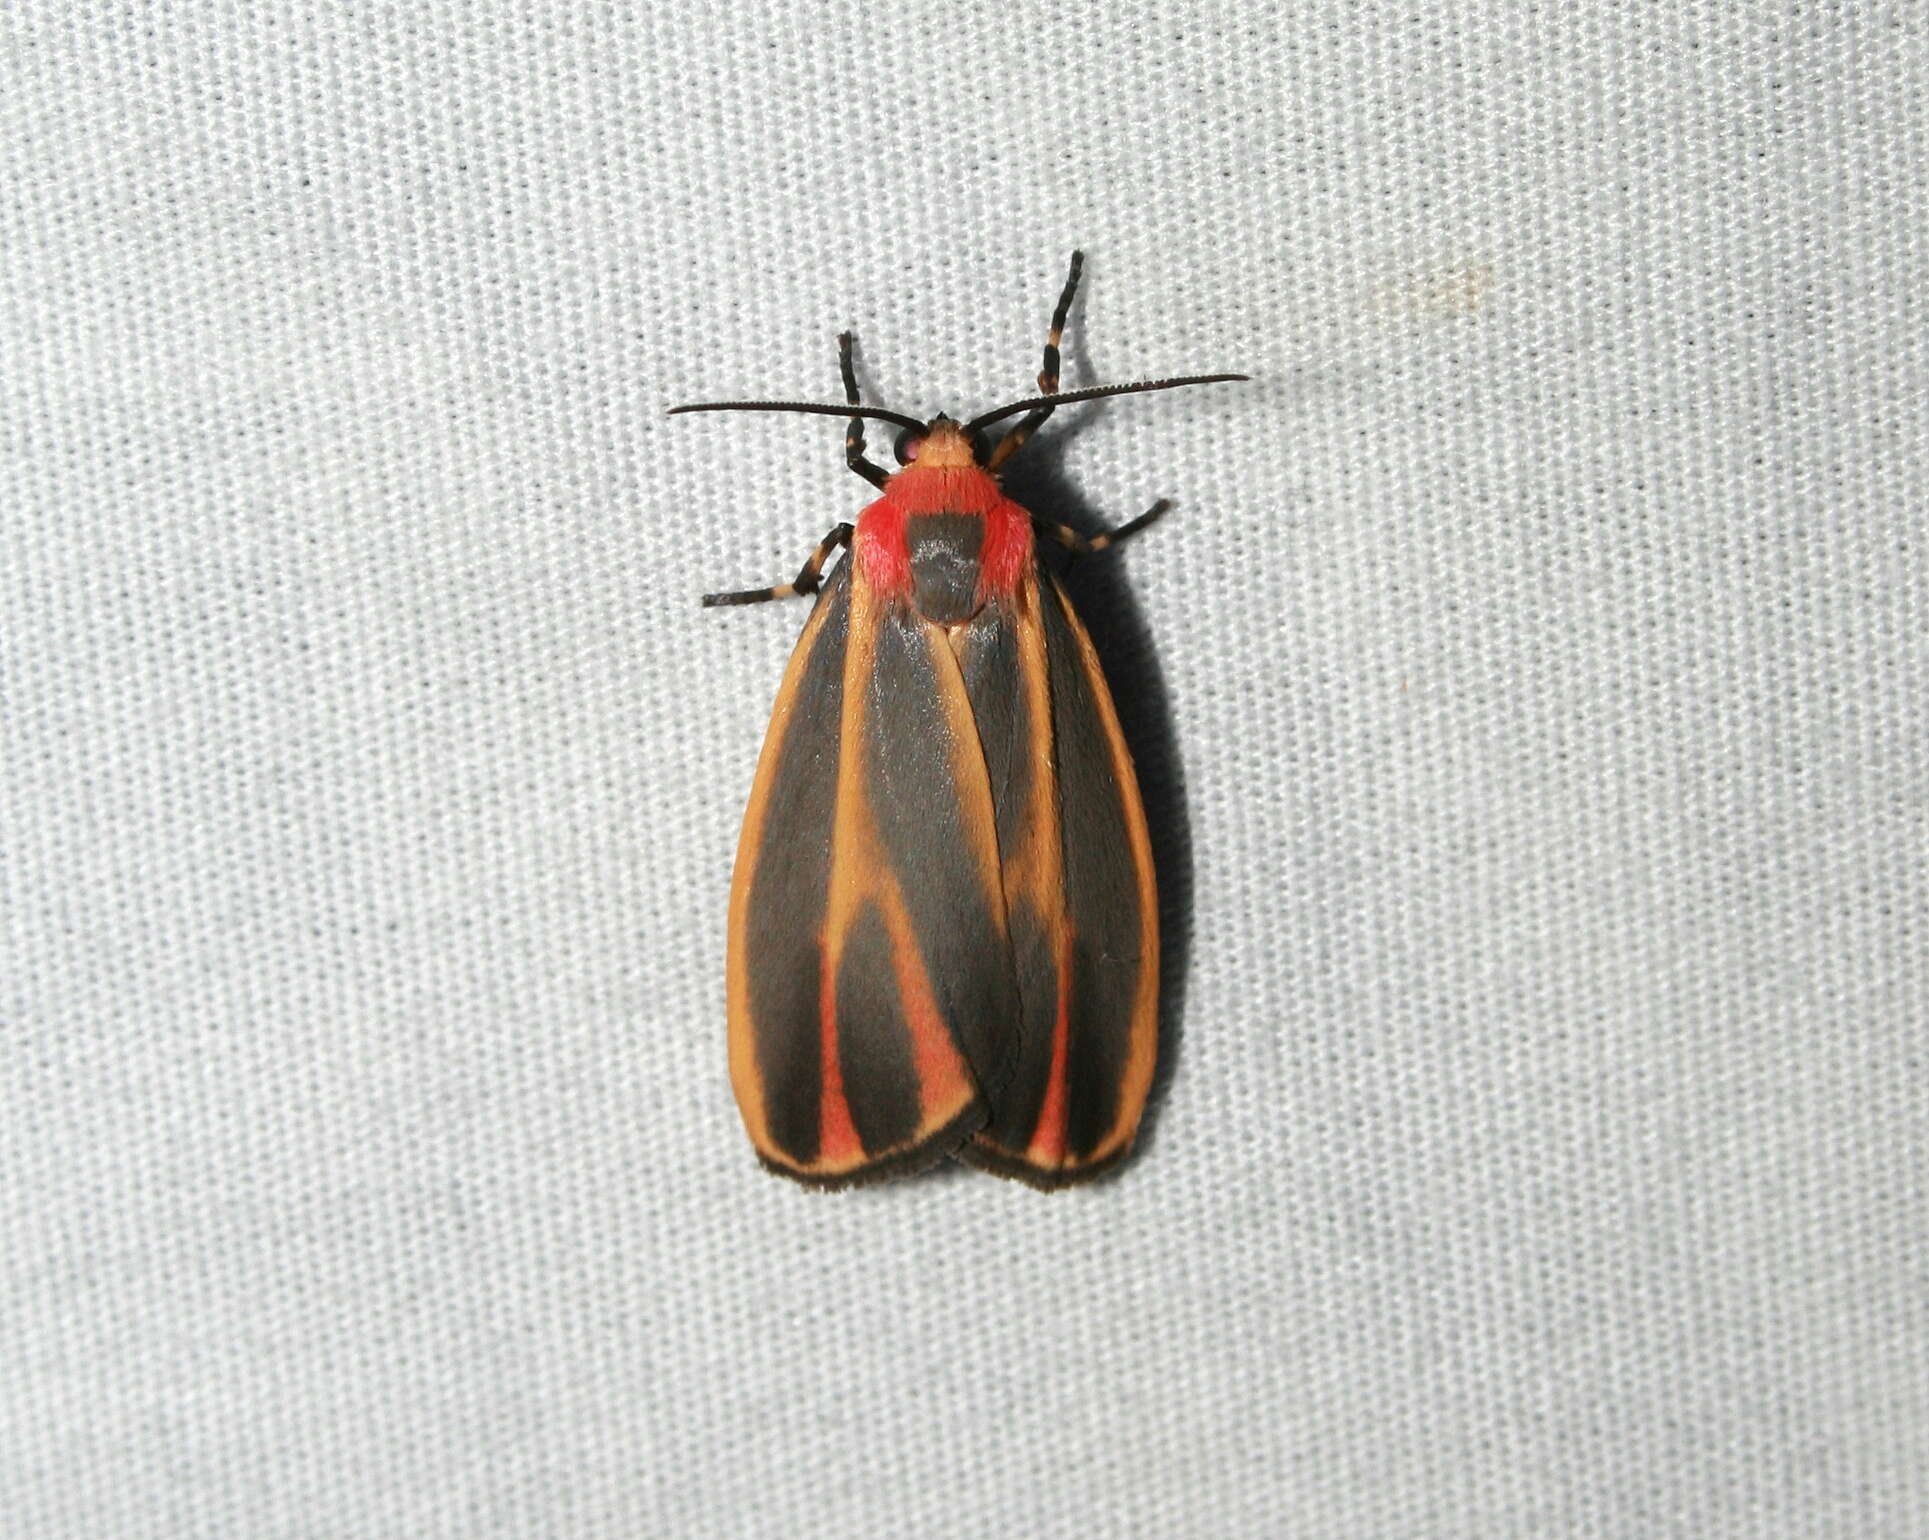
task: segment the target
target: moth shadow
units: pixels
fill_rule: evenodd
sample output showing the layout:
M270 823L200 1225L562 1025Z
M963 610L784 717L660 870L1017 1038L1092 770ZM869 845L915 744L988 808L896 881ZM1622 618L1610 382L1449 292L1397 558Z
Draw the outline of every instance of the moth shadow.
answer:
M1174 530L1184 508L1175 505L1174 513L1115 549L1073 560L1049 537L1039 541L1044 561L1058 574L1098 654L1136 770L1153 852L1161 939L1158 1059L1135 1149L1117 1169L1129 1167L1156 1142L1158 1121L1183 1049L1185 989L1191 945L1193 862L1183 763L1173 728L1169 696L1148 626L1131 591L1127 562L1146 559ZM1099 510L1067 479L1063 467L1068 444L1096 414L1088 410L1074 423L1053 422L1001 473L1005 493L1036 516L1091 536L1123 524L1149 506L1164 488L1149 488L1129 507Z

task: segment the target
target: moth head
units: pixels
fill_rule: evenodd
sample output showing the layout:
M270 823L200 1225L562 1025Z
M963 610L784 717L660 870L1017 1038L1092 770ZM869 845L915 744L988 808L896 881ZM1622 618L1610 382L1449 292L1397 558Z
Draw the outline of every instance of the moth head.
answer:
M919 429L906 429L898 435L893 449L899 465L909 466L915 463L922 468L944 469L983 466L986 456L986 445L982 435L973 432L942 413Z

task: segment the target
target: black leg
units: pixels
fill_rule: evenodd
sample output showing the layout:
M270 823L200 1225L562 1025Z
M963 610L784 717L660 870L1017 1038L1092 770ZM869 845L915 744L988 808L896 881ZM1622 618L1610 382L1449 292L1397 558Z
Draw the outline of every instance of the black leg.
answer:
M1094 536L1085 536L1065 526L1051 523L1034 517L1034 527L1042 534L1048 535L1066 547L1075 555L1094 554L1120 543L1143 530L1167 512L1173 504L1162 498L1143 514L1120 527Z
M887 472L864 456L865 441L864 418L852 417L846 435L846 457L848 467L881 489L887 478ZM848 405L856 406L861 403L853 365L853 333L846 332L839 335L840 367Z
M832 553L851 539L854 526L841 522L819 544L798 575L791 583L755 590L711 594L703 596L702 605L708 607L743 605L815 593L819 586L819 574Z
M1069 274L1053 314L1038 384L1041 394L1052 395L1058 392L1061 360L1060 345L1069 312L1082 272L1083 254L1076 250L1072 255ZM1013 455L1052 413L1054 407L1044 406L1029 412L997 445L990 457L987 468L995 470Z

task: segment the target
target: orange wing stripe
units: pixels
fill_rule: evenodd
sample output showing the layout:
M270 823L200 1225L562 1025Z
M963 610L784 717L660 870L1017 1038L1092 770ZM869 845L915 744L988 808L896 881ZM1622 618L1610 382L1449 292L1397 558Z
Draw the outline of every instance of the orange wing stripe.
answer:
M836 1170L860 1161L865 1154L849 1110L838 1049L835 976L826 958L820 987L821 1055L820 1131L817 1161Z
M1061 929L1057 939L1059 989L1053 1029L1050 1067L1036 1131L1026 1151L1026 1158L1041 1167L1056 1168L1064 1162L1066 1151L1067 1105L1066 1084L1068 1071L1070 980L1069 936Z
M941 1125L977 1096L975 1082L943 1021L899 895L892 894L897 901L891 908L892 961L905 1019L910 1033L922 1112L926 1125Z

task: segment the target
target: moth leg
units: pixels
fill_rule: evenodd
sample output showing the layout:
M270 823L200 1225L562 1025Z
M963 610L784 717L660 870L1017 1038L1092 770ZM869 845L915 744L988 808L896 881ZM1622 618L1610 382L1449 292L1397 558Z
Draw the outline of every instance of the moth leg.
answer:
M1038 532L1056 540L1076 555L1094 554L1116 545L1143 530L1167 512L1173 503L1162 498L1144 513L1120 527L1092 536L1086 536L1066 526L1053 523L1034 517L1033 523Z
M1069 274L1053 314L1044 353L1043 366L1038 377L1038 386L1042 394L1050 395L1058 393L1061 359L1059 346L1072 302L1082 273L1083 251L1073 251ZM1021 447L1038 427L1052 414L1054 408L1050 405L1033 409L1001 439L991 454L987 468L995 471Z
M847 466L875 486L882 488L887 478L887 472L864 456L865 442L864 418L852 417L847 428L845 444ZM839 335L839 358L847 405L860 405L860 394L855 378L853 362L853 333L845 332Z
M797 596L807 596L816 592L819 587L819 574L833 552L849 543L853 533L853 525L841 522L820 542L795 579L791 583L754 590L708 594L702 597L702 607L714 607L744 605Z

